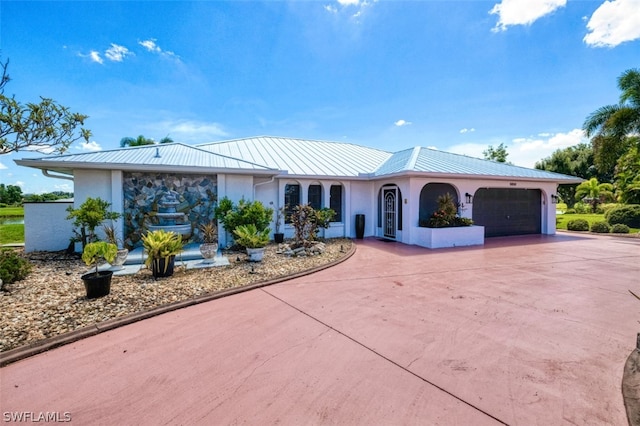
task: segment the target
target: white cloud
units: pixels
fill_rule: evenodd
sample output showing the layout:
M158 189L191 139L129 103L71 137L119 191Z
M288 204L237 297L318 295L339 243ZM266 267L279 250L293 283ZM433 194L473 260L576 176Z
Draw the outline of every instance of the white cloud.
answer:
M156 44L156 39L147 39L149 40L140 41L139 44L144 47L147 51L158 54L164 57L171 58L175 59L179 61L179 57L173 52L164 50Z
M394 123L395 126L400 127L409 125L413 124L411 122L401 119L395 122Z
M158 134L162 134L167 135L176 142L201 143L209 142L221 136L228 136L228 134L223 128L221 124L213 122L205 122L190 120L169 120L150 124L149 128L153 129Z
M613 0L603 2L593 14L587 24L588 33L583 40L587 45L595 47L614 47L625 42L640 39L640 2L637 0Z
M500 16L498 22L492 31L497 32L506 30L508 26L519 25L529 25L542 17L552 13L556 10L566 5L566 0L502 0L502 2L495 5L488 13Z
M475 128L464 128L460 130L460 133L463 134L473 132L475 132Z
M98 142L94 141L90 141L92 142L81 142L77 148L83 151L87 151L91 152L96 151L100 151L103 149L102 148Z
M330 5L326 5L325 4L324 9L330 13L335 14L339 11L338 10L335 6Z
M91 51L89 54L89 56L91 60L100 64L103 64L104 61L100 55L100 53L96 51Z
M147 49L148 51L153 52L161 52L162 50L157 45L155 42L155 39L150 39L143 41L139 42L139 44Z
M379 0L336 0L336 3L340 6L339 10L335 5L325 5L324 8L326 11L332 14L337 14L341 12L347 13L352 20L359 22L359 20L363 15L366 9L370 7L374 3Z
M105 56L110 60L116 62L122 62L126 56L134 54L125 47L111 42L111 47L105 51Z
M8 167L3 164L0 162L0 170L7 169Z
M25 186L25 182L21 181L17 181L16 180L15 185L21 187L23 190Z
M551 155L554 151L576 145L580 143L587 143L588 141L581 129L574 129L570 131L562 133L541 133L535 136L530 137L516 138L509 143L505 143L508 155L507 161L519 166L533 168L535 163ZM447 151L478 158L484 158L483 152L487 149L489 145L496 147L500 145L500 141L481 144L482 143L471 143L455 145L446 149Z

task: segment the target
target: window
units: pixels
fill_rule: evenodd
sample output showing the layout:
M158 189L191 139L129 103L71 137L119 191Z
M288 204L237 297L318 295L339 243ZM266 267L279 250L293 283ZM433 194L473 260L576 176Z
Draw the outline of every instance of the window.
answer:
M322 189L321 185L310 185L308 189L308 203L312 208L316 210L320 210L323 206L322 205Z
M285 187L285 223L291 223L291 215L296 207L300 204L300 185L296 184L286 184Z
M332 185L330 188L330 199L329 204L331 209L335 211L335 216L333 220L335 222L342 222L342 185Z

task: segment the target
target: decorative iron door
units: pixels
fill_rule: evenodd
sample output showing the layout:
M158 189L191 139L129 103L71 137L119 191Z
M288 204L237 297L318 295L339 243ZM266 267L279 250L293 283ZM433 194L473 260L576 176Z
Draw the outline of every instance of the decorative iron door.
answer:
M383 231L384 237L395 239L396 237L396 225L397 221L396 210L397 203L396 202L397 193L396 192L396 188L392 188L390 189L384 189L383 196L384 201L383 216Z

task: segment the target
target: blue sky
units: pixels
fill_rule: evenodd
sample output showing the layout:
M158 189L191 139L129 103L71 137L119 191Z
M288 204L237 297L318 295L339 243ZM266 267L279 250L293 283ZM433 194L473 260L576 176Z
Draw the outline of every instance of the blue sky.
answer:
M415 146L425 146L480 157L485 148L505 143L512 163L529 167L555 150L586 141L580 129L586 116L601 106L618 102L617 77L627 69L640 67L640 0L585 1L557 0L431 1L338 0L302 1L155 1L57 2L1 0L0 7L0 44L2 60L10 59L9 72L12 79L4 91L24 103L48 96L71 109L90 116L85 125L94 133L89 144L75 143L69 153L118 148L121 137L142 135L157 140L169 135L174 141L191 144L262 135L341 141L395 151ZM0 183L20 185L25 194L74 189L70 181L43 177L37 170L16 166L13 160L43 155L23 151L0 156Z

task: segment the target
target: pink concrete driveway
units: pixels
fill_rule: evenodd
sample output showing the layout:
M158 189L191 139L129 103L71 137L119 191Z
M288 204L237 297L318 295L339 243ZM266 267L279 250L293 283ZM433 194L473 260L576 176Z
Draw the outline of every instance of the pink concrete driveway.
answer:
M372 240L358 241L357 253L345 263L310 276L186 308L113 330L0 368L0 404L4 422L11 415L68 414L74 424L268 424L465 425L506 424L517 425L626 425L620 385L624 363L635 344L640 305L626 290L640 288L640 239L565 235L489 239L484 247L431 250Z

